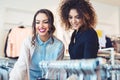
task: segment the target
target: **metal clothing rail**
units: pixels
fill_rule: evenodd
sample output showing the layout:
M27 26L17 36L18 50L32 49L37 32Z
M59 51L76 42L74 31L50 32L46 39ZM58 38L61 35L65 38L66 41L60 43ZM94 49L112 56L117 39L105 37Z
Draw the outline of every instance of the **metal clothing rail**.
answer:
M109 65L114 66L115 64L115 55L114 48L112 46L111 48L107 48L101 49L98 51L108 54L110 54L110 58L111 64ZM111 79L114 80L115 80L115 76L116 78L115 73L113 70L111 73Z
M115 57L114 48L112 47L110 48L106 48L98 50L103 53L110 54L111 65L114 65L115 63Z

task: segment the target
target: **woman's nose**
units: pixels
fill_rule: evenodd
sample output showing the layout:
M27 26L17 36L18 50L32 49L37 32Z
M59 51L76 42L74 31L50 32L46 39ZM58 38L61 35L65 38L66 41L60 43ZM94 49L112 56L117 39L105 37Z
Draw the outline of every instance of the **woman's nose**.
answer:
M43 22L39 23L39 27L43 27L43 23L41 23Z
M73 17L72 22L72 23L76 23L76 21Z

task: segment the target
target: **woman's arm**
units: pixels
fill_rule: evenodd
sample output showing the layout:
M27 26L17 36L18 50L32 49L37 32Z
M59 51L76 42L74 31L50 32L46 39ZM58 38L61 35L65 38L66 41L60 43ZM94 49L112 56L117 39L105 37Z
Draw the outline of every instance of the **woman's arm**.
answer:
M59 50L59 54L57 60L62 60L64 56L64 52L65 48L63 42L60 46Z
M86 35L86 39L85 42L86 40L84 47L84 58L96 58L97 56L98 51L99 47L99 44L97 35L94 31L90 33L87 34L89 35Z
M20 56L19 57L13 68L10 73L10 79L8 80L25 80L25 78L27 74L27 68L28 60L29 56L28 58L29 51L28 46L28 42L29 41L25 40L22 45L21 48Z

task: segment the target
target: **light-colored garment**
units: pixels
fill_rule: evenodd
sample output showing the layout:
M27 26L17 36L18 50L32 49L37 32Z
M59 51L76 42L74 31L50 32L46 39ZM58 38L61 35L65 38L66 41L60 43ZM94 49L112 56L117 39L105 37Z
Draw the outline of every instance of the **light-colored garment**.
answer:
M32 35L32 29L29 27L22 28L16 27L14 28L13 28L8 37L7 51L7 56L10 57L19 57L20 53L20 48L22 43L26 37Z
M54 80L100 80L102 79L98 79L99 75L98 70L99 72L100 63L102 59L100 58L93 59L95 58L91 59L87 59L75 60L67 60L51 61L41 61L39 64L40 68L42 69L43 73L47 73L47 75L45 75L45 79Z
M101 48L105 48L106 46L106 40L104 31L97 29L96 30L99 40L99 46L100 50Z
M79 77L78 76L74 74L71 75L71 76L66 79L69 80L82 80L77 78ZM83 77L82 79L83 80Z
M50 60L48 61L53 60L57 60L58 56L60 53L59 52L61 51L63 44L59 42L55 39L54 38L54 43L52 43L52 38L50 38L45 42L42 41L39 37L40 36L37 36L36 41L37 45L36 43L36 47L33 55L32 58L30 65L30 80L34 80L41 77L42 79L42 70L40 68L38 63L42 61L47 61Z
M14 67L10 73L10 79L9 80L30 80L29 77L29 70L31 59L33 55L35 48L35 46L31 45L31 39L32 39L30 36L29 38L25 40L22 46L20 52L21 50L20 55L20 57L19 57L17 62L15 63ZM58 53L58 55L56 59L57 60L63 59L64 53L64 46L62 42L55 37L53 37L54 40L56 44L56 46L59 46L60 44L61 48L59 48L60 50ZM52 49L52 47L48 48L51 49ZM50 51L49 53L51 53ZM27 75L27 79L26 78Z
M0 68L0 80L8 80L8 76L9 74L7 70Z

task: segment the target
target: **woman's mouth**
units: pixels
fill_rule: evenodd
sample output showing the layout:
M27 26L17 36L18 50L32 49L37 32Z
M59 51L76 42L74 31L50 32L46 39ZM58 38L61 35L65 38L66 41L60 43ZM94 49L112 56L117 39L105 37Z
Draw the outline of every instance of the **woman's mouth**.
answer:
M38 30L41 32L42 33L46 31L47 30L43 28Z

